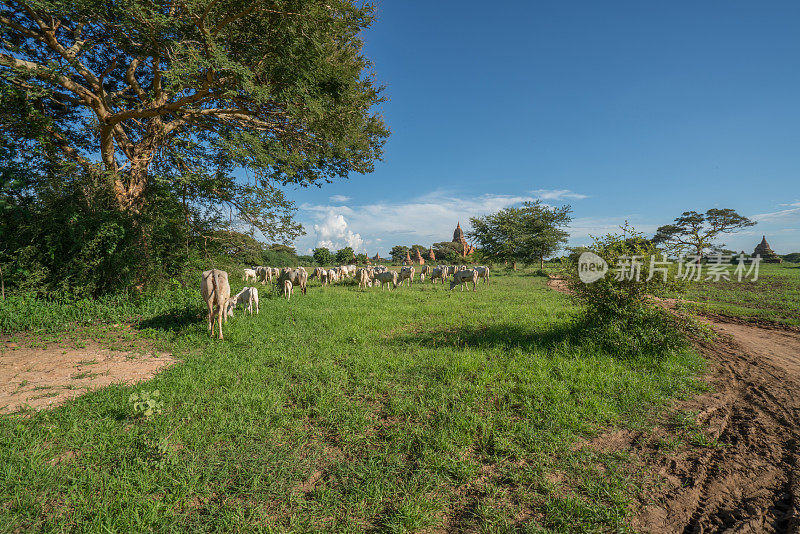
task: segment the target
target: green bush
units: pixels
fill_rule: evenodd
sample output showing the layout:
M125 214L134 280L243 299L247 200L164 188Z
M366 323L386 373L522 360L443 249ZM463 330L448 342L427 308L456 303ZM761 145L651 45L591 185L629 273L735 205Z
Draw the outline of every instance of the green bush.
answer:
M656 262L665 260L658 249L626 223L620 234L610 234L596 238L587 250L598 255L608 263L609 269L605 276L591 283L583 283L578 276L577 257L573 257L567 270L569 286L578 300L586 306L583 320L588 335L606 349L625 356L649 354L656 355L685 346L687 334L700 332L693 321L675 316L657 304L657 298L676 288L679 283L656 269L665 266L650 262L651 256L655 256ZM638 265L630 260L635 257L642 259Z

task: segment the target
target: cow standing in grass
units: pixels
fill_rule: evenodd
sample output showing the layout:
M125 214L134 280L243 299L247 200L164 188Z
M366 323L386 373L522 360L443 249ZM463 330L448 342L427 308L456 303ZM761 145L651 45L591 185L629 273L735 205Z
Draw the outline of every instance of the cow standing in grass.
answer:
M306 287L308 276L307 272L303 269L297 268L299 269L284 268L280 273L277 284L280 291L286 288L284 284L286 280L291 282L293 286L298 286L300 289L302 294L306 294Z
M436 280L440 280L442 285L447 277L447 266L441 266L433 269L431 273L431 280L432 284L436 284Z
M400 271L398 278L399 284L402 285L407 279L409 282L409 287L413 285L413 276L415 272L415 268L412 266L403 266Z
M374 279L378 284L379 287L384 284L386 284L388 289L388 285L391 284L393 288L396 288L398 284L398 273L395 271L383 271L385 272L376 273Z
M450 291L459 284L461 287L462 292L466 283L473 282L473 291L477 290L476 289L478 278L478 271L474 269L468 269L464 270L461 270L453 274L453 280L450 284Z
M228 279L228 273L224 271L216 269L202 272L201 289L201 294L208 307L208 325L210 332L212 338L214 334L214 323L218 322L219 330L218 328L219 339L223 339L222 323L227 321L227 306L230 299L230 287Z
M485 266L477 266L479 267L475 267L475 269L478 273L478 275L479 279L483 279L488 286L489 282L489 268Z
M259 297L257 287L245 287L236 295L230 299L228 307L228 315L232 317L233 315L233 310L239 303L246 304L246 308L249 314L253 315L253 304L255 304L256 315L259 313Z

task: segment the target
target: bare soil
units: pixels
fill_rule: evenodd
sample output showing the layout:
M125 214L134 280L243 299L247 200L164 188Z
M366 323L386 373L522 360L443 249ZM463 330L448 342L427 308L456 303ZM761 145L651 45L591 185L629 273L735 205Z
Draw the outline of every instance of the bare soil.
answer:
M88 342L81 348L53 344L43 348L35 347L0 339L0 413L10 413L25 408L40 409L53 407L89 391L107 386L113 383L133 383L151 378L158 372L176 361L171 355L152 351L143 354L136 351L117 351L104 348L95 342Z
M679 403L673 413L689 413L707 438L707 443L690 443L675 447L665 446L680 433L666 418L653 430L645 432L618 430L600 436L589 445L605 449L627 450L658 474L658 484L641 494L631 526L638 531L681 533L704 532L800 532L800 464L798 456L800 440L800 329L780 325L754 324L717 316L699 318L712 326L719 336L713 343L700 343L699 348L710 363L706 379L711 386L710 392ZM561 291L565 290L564 281L551 280L550 287Z

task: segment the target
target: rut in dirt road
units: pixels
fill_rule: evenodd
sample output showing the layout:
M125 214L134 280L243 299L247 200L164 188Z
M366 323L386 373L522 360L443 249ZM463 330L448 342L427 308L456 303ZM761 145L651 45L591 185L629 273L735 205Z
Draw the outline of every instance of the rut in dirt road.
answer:
M748 324L722 318L700 318L721 334L716 341L698 346L710 363L707 378L714 391L678 404L679 411L698 413L697 422L717 441L717 446L703 447L692 446L674 453L662 451L656 436L633 435L619 448L627 448L659 474L664 482L657 489L640 496L641 511L630 523L637 531L658 533L733 532L771 533L800 532L800 460L798 456L800 441L800 331L792 328ZM563 281L551 280L550 287L563 292L566 288Z
M710 380L716 391L683 404L680 409L699 410L698 422L709 430L719 443L717 447L692 448L680 454L670 455L641 453L651 459L666 483L659 492L642 498L649 503L633 523L637 530L649 532L797 532L800 525L800 479L798 475L798 445L800 441L800 385L795 377L789 377L783 368L775 366L766 358L746 352L732 337L701 348L713 367Z

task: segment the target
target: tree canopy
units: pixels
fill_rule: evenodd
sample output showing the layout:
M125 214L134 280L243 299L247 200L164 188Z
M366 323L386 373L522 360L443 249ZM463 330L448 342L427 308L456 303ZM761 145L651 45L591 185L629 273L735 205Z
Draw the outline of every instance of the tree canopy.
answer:
M484 257L492 260L531 263L537 261L542 264L545 257L553 254L566 243L569 235L563 228L571 222L571 207L567 205L560 207L551 207L538 200L533 202L526 202L520 207L510 207L489 215L469 219L473 229L467 234L475 240Z
M216 209L225 206L232 214L262 231L267 238L295 237L302 229L292 221L293 205L283 195L280 185L318 185L353 172L370 173L389 131L373 107L382 101L382 88L375 83L369 60L362 54L361 32L373 22L374 6L349 0L192 0L185 2L161 0L106 2L95 0L9 0L0 7L0 97L3 108L21 100L39 129L19 128L15 156L22 160L38 149L69 163L92 178L87 183L108 188L119 212L142 212L155 185L169 188L187 202L205 202ZM250 170L247 177L236 179L232 170L242 167Z
M405 259L410 250L408 246L402 245L395 245L390 251L390 255L394 263L402 263Z
M330 250L323 247L319 247L314 249L312 254L315 261L318 265L322 266L331 265L333 262L333 257Z
M432 248L437 259L437 262L447 263L451 264L461 262L463 258L462 256L463 246L459 243L448 241L433 243Z
M739 214L733 209L720 209L712 208L703 214L695 211L687 211L675 219L673 224L661 226L657 230L653 240L654 244L664 246L675 254L685 253L688 249L695 253L699 259L708 250L713 247L724 247L724 244L714 243L714 240L723 234L732 233L740 229L753 226L757 223Z
M337 251L335 257L337 263L342 264L349 264L353 262L354 254L354 250L349 246L344 248Z

